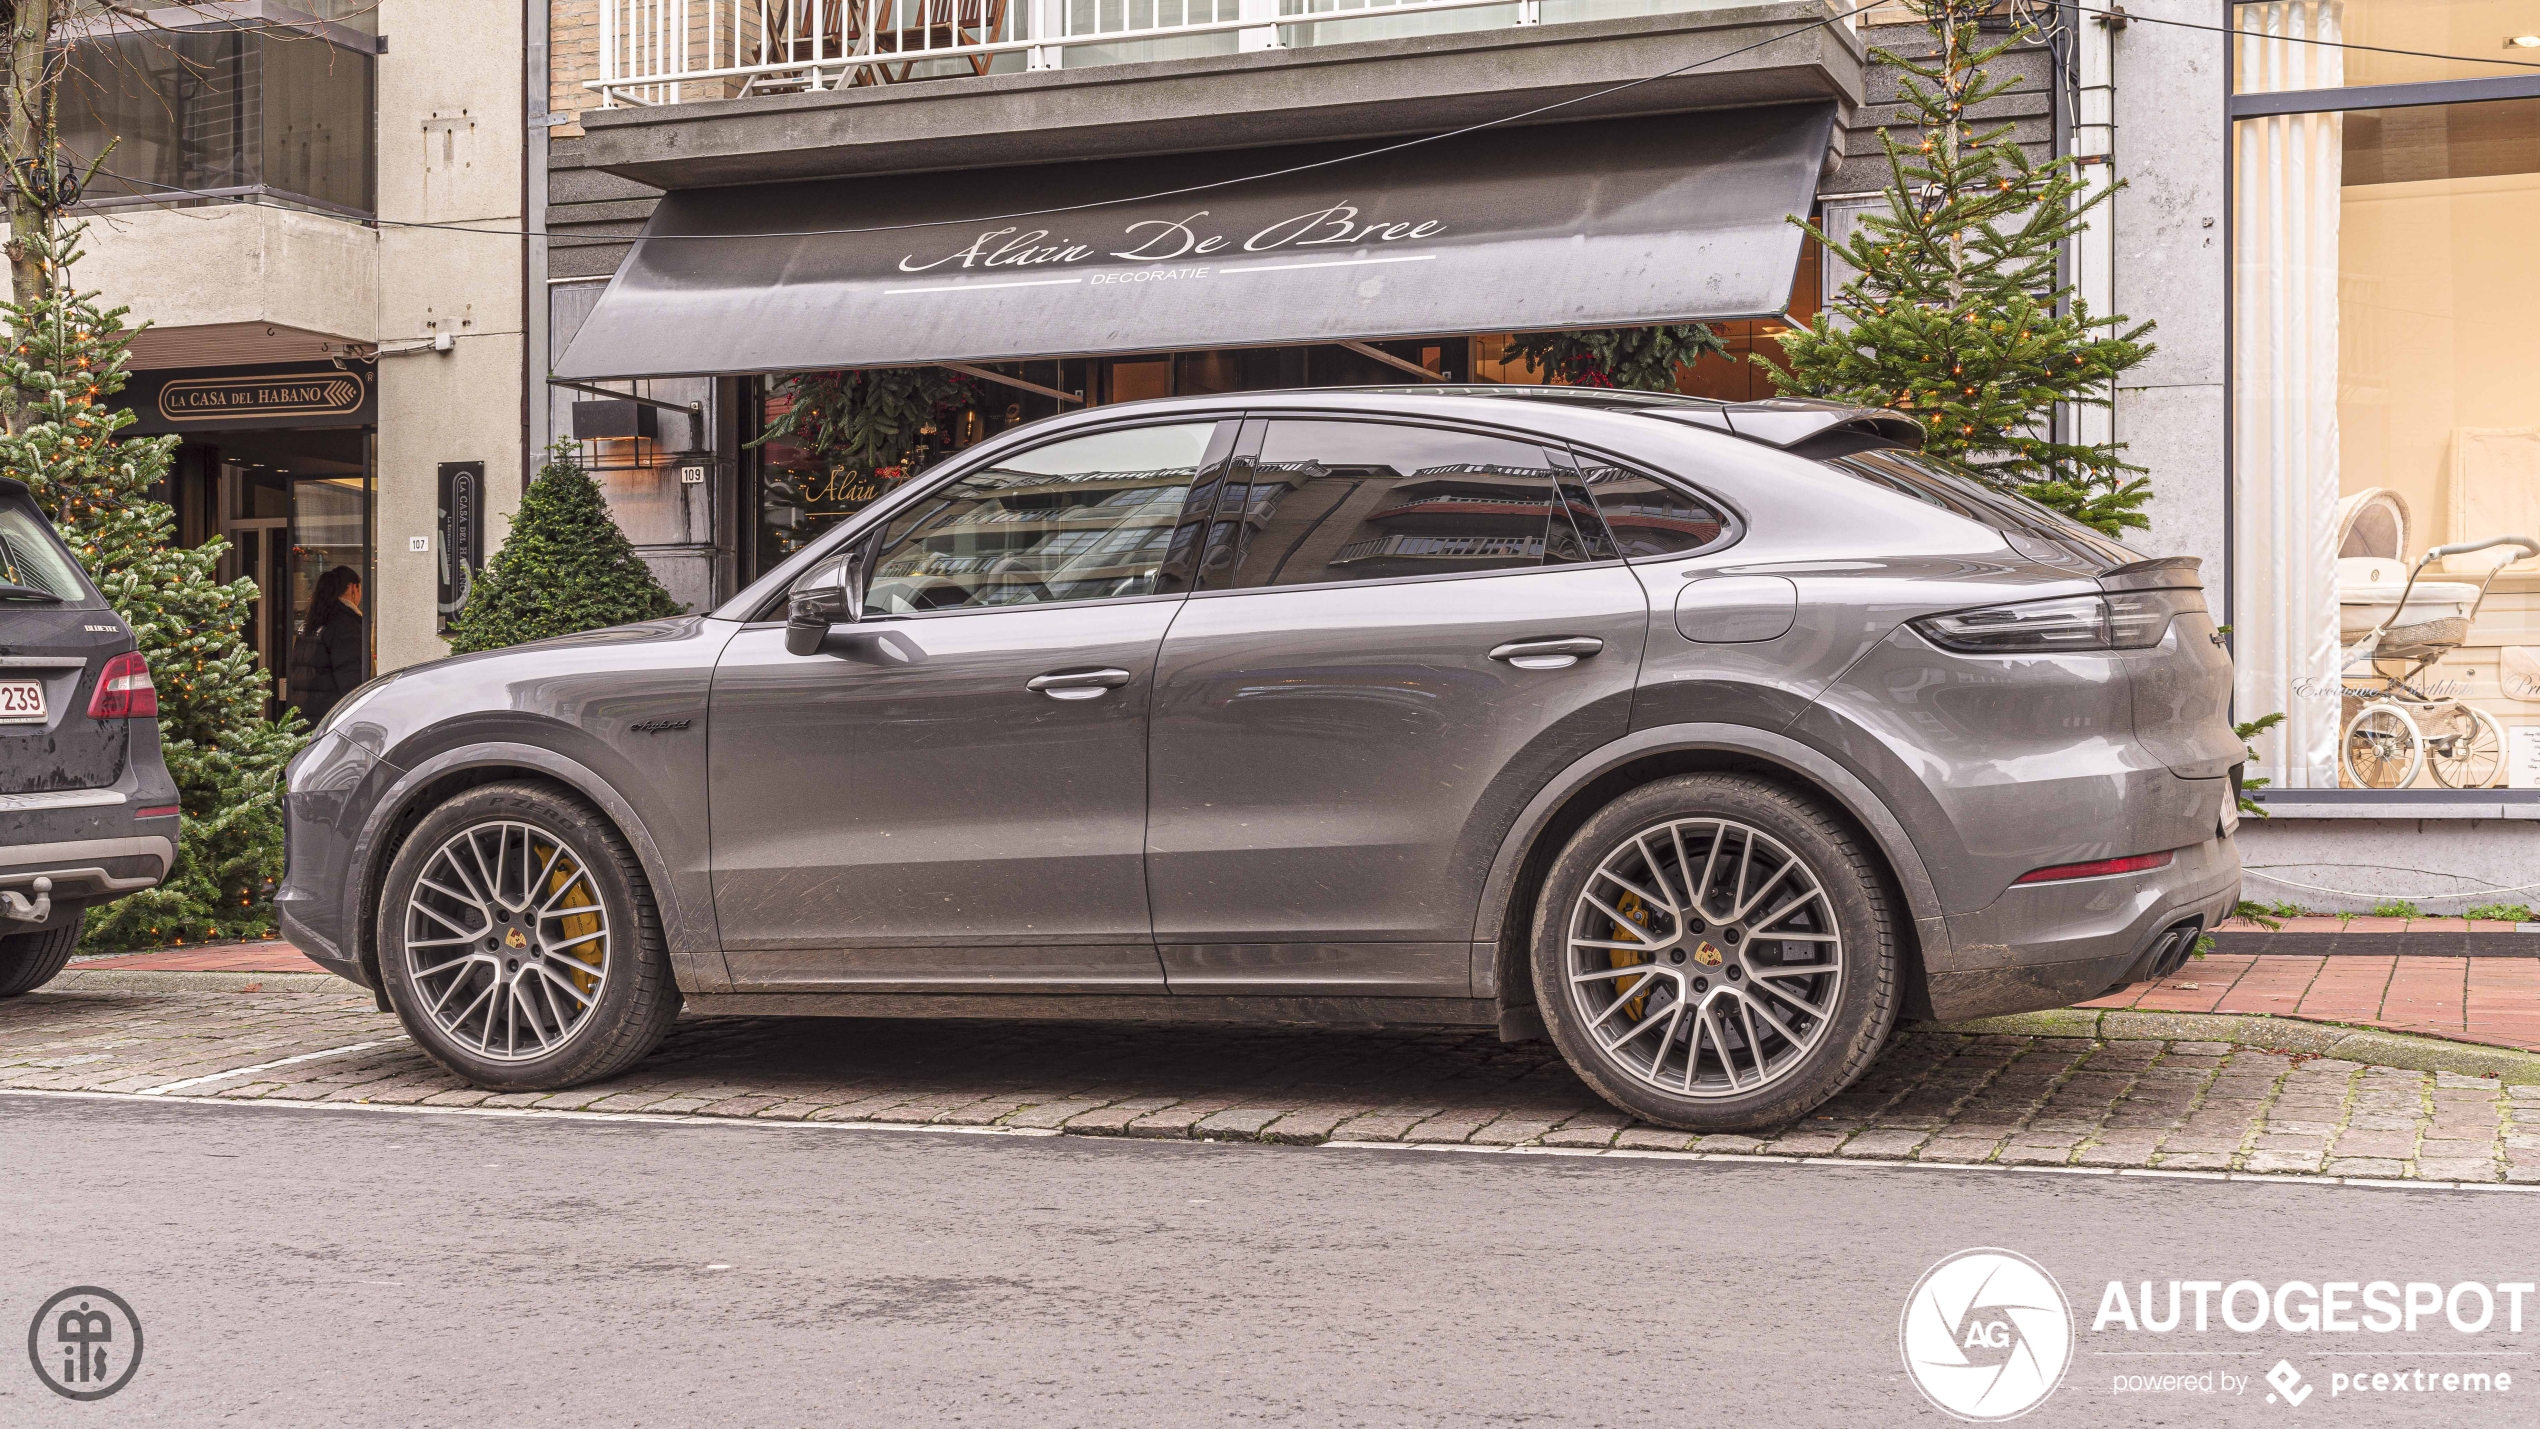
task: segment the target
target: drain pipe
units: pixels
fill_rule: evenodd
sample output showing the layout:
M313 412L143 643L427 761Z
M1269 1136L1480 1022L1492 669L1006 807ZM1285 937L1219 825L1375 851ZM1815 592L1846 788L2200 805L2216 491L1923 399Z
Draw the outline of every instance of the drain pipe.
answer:
M2083 22L2073 27L2075 51L2072 149L2084 187L2076 202L2099 201L2084 230L2073 240L2072 275L2078 297L2101 319L2117 312L2115 289L2115 203L2102 198L2115 183L2114 37L2128 22L2122 5L2112 1L2101 15L2076 14ZM2115 384L2111 379L2108 407L2073 405L2069 429L2075 443L2089 445L2114 440L2116 427Z

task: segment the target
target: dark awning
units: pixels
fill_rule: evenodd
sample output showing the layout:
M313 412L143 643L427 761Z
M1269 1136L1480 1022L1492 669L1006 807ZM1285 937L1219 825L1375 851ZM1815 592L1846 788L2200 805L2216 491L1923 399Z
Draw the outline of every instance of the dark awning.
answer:
M1365 159L1171 197L1027 218L989 218L1261 175L1372 147L1366 143L670 192L554 370L568 379L739 373L1194 349L1772 316L1785 308L1803 236L1786 218L1806 214L1831 137L1832 106L1802 105L1483 131Z

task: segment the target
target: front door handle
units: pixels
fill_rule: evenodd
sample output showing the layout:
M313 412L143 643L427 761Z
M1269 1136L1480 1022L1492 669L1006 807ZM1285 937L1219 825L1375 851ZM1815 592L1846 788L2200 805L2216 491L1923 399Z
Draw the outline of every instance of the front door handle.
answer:
M1124 685L1132 678L1128 671L1114 668L1045 673L1027 681L1027 689L1061 700L1081 700L1099 697L1108 689Z
M1591 637L1569 637L1512 642L1500 645L1489 652L1489 658L1506 661L1517 668L1535 670L1561 669L1576 665L1580 659L1597 654L1604 648L1604 641Z

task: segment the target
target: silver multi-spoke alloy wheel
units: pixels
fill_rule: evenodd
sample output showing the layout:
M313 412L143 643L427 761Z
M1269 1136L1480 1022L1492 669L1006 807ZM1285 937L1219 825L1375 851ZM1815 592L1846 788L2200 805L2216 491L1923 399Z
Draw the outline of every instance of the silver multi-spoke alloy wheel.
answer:
M1657 823L1622 841L1595 866L1569 913L1566 938L1567 987L1579 1025L1614 1068L1670 1095L1712 1100L1756 1092L1779 1083L1806 1062L1836 1018L1845 976L1843 930L1820 874L1787 844L1748 823L1725 817L1689 817Z
M554 1053L588 1025L612 971L610 915L588 863L566 838L531 822L505 819L474 824L447 838L423 863L405 905L403 947L407 975L433 1028L475 1056L502 1062L526 1061Z

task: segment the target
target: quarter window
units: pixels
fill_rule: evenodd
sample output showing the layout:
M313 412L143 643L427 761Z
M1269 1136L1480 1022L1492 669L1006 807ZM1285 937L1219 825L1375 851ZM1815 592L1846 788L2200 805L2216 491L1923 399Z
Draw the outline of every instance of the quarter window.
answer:
M890 520L876 544L866 606L875 615L1139 596L1152 593L1184 501L1203 464L1214 423L1202 422L1093 434L1022 452L965 476Z
M1583 542L1557 498L1556 472L1541 447L1477 434L1377 423L1309 420L1271 422L1258 455L1230 474L1211 547L1227 554L1209 562L1212 586L1237 589L1536 568L1556 561L1581 559Z
M1728 528L1728 520L1709 499L1685 493L1640 472L1582 453L1579 478L1623 558L1660 557L1686 554L1715 544Z

